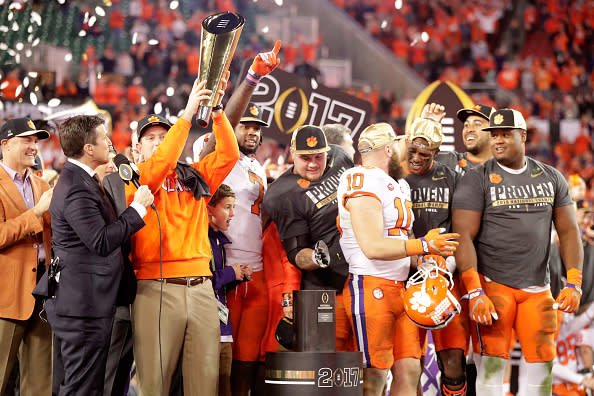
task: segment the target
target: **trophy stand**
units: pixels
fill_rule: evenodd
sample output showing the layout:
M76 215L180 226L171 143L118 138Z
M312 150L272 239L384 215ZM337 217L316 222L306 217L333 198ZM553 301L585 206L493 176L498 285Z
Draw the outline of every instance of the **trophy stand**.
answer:
M335 310L336 292L332 290L295 290L293 294L294 320L293 326L295 352L266 352L266 374L265 379L266 391L270 396L351 395L363 395L362 356L361 352L336 352L336 333Z

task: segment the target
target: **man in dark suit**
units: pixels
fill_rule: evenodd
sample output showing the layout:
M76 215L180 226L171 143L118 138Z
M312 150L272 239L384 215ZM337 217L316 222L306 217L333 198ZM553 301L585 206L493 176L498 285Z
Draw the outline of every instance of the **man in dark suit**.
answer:
M121 245L135 232L143 227L146 208L153 202L153 196L145 185L138 189L130 206L118 218L112 203L104 192L94 169L108 162L110 141L107 137L103 118L96 116L78 116L65 121L60 128L60 142L64 153L68 158L55 189L50 211L52 218L52 238L55 256L59 261L55 278L57 282L55 297L46 301L45 306L50 324L60 342L65 374L64 382L60 386L59 395L102 395L106 361L108 352L118 290L124 263Z

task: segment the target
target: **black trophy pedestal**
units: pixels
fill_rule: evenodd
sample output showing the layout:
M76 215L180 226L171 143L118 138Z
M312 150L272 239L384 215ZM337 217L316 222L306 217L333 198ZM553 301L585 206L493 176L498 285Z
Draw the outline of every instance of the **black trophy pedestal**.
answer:
M362 352L267 352L266 357L266 371L265 380L267 396L284 396L339 395L343 396L358 395L363 395L362 360Z

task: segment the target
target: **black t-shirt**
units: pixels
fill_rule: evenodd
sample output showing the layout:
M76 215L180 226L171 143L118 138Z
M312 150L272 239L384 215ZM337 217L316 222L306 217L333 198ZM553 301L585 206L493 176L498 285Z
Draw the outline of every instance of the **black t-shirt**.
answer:
M452 200L456 184L460 176L453 170L445 165L435 161L434 164L430 170L423 175L408 174L405 179L408 183L411 190L411 198L415 219L413 223L413 230L415 237L419 238L425 235L429 230L442 227L449 231L451 228L451 209L450 205Z
M448 152L439 152L437 155L436 160L452 169L457 173L463 176L467 170L477 167L483 163L475 162L468 159L468 152L461 153L453 151Z
M338 146L330 145L331 149L328 153L326 170L320 180L311 183L294 173L291 167L276 180L270 184L263 200L264 208L278 228L280 240L284 242L288 239L299 236L306 236L311 249L318 240L323 240L329 247L339 249L339 233L336 223L338 208L336 196L340 177L345 170L352 167L353 163L344 150ZM329 268L307 271L303 271L302 284L302 289L330 289L342 290L348 273L348 265L341 252L341 260L337 263L331 263Z
M453 209L464 209L482 213L481 225L474 242L477 254L478 272L501 284L520 289L532 286L543 286L549 283L548 261L553 214L555 208L572 204L567 183L562 175L554 168L526 156L527 165L523 172L519 174L509 172L503 169L493 157L481 166L468 170L459 183L454 194Z

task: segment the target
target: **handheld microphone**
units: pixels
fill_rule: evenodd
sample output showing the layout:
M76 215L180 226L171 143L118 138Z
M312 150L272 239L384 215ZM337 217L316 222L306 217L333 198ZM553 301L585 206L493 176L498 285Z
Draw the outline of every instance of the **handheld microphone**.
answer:
M121 179L127 184L130 182L138 189L140 186L138 173L132 168L132 165L126 156L120 153L115 156L114 162L118 169L118 173ZM156 209L154 203L150 205L155 211Z

